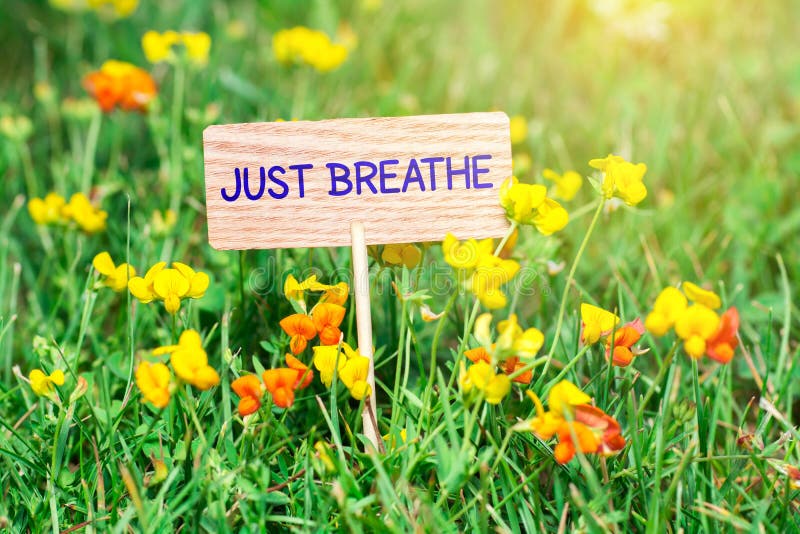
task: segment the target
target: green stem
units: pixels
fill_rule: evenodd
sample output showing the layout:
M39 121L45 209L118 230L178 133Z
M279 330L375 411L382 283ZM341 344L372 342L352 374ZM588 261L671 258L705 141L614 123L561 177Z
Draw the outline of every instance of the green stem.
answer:
M170 189L170 208L178 215L181 201L182 183L182 144L181 129L185 80L185 69L183 63L179 62L175 68L171 113L170 136L170 162L169 169L170 175L169 179Z
M390 424L390 434L394 431L400 411L399 406L401 402L401 391L400 387L401 381L401 375L406 335L407 337L407 302L404 298L402 302L400 332L397 350L395 377L393 392L393 403Z
M602 212L605 202L604 196L599 202L589 227L580 246L570 269L565 285L560 304L556 328L551 346L547 356L548 359L542 372L543 376L548 370L556 349L563 324L566 307L570 288L578 265L585 249Z
M28 199L35 197L38 193L37 181L31 154L30 150L26 142L22 141L18 144L18 149L20 160L22 164L26 185Z
M102 113L97 109L92 118L87 136L87 140L84 149L82 165L82 170L81 191L88 195L91 185L94 172L94 165L98 140L102 118Z

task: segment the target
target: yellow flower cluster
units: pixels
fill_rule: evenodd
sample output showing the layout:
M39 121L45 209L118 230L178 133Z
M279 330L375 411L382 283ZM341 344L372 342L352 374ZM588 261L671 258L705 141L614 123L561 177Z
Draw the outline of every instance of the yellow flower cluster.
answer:
M568 222L569 218L567 211L555 200L547 197L547 188L539 184L521 184L516 177L512 176L504 181L500 190L500 202L510 219L524 225L534 225L542 235L549 235L564 228Z
M276 60L285 65L302 64L308 65L320 72L327 72L339 68L347 58L348 50L344 45L332 43L328 35L321 31L301 26L280 30L273 37L273 52Z
M496 309L503 308L507 302L507 297L500 288L510 281L520 269L519 263L510 259L501 259L493 254L493 239L487 239L479 241L471 239L460 243L455 236L448 233L443 241L442 246L445 261L460 273L460 278L464 283L465 287L477 297L483 305L490 309Z
M153 356L170 355L170 363L175 374L180 381L191 385L201 390L206 390L219 384L220 379L216 370L208 364L208 356L202 345L202 341L198 332L194 330L186 330L181 334L178 344L159 347L153 351ZM159 408L167 407L171 394L175 387L169 367L165 363L143 361L137 368L135 377L137 385L142 393L143 401L147 401Z
M361 354L346 343L341 343L341 349L336 345L322 345L314 347L313 364L320 374L320 379L325 386L330 388L335 372L339 378L345 385L354 399L361 400L373 393L371 387L367 380L369 370L370 360Z
M589 165L594 168L604 172L601 190L607 200L615 196L621 199L630 206L634 206L641 202L647 195L647 190L642 181L648 167L643 163L633 164L618 156L610 154L604 158L590 160Z
M142 35L142 46L146 59L151 63L159 63L163 61L175 62L177 58L173 48L178 45L183 45L187 57L191 63L204 67L208 61L211 45L211 38L206 32L178 32L171 30L161 33L151 30Z
M715 311L721 307L721 299L714 292L703 289L690 282L684 282L681 286L682 292L674 287L666 287L657 297L653 310L646 318L645 328L655 336L664 336L672 327L683 342L684 351L690 356L697 359L705 355L721 363L727 363L732 357L738 342L739 315L735 307L730 308L720 315ZM689 306L688 301L694 302Z
M204 295L209 285L209 278L207 274L202 272L197 272L187 265L179 262L172 262L172 268L166 268L167 262L159 262L152 266L146 273L144 277L135 276L128 281L128 288L133 296L144 304L157 300L162 300L168 313L175 314L180 309L181 301L187 298L197 299Z
M71 196L68 203L65 198L54 192L50 192L43 198L34 197L28 203L28 211L35 223L42 225L52 225L59 224L66 225L73 222L87 234L93 234L105 230L108 215L106 211L95 207L83 193L76 193Z

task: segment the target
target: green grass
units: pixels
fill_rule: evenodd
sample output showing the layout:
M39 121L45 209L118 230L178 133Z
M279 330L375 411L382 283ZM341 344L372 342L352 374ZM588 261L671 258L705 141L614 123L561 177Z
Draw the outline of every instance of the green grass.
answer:
M800 60L793 37L800 7L791 0L748 6L738 2L671 1L665 40L637 40L591 8L594 2L388 2L371 12L359 2L143 2L131 18L105 21L93 13L63 14L41 1L7 0L0 9L0 30L7 44L0 65L0 116L25 115L33 121L33 135L22 143L0 135L0 527L16 532L73 531L375 531L800 532L798 497L781 466L797 465L798 321L800 143ZM485 111L493 108L528 118L528 139L513 150L530 155L534 166L521 180L538 183L544 167L590 174L587 160L614 152L647 164L648 198L638 207L602 215L578 266L552 363L534 370L533 390L542 397L563 366L578 354L580 301L618 310L625 321L647 314L662 287L684 280L706 283L742 313L741 345L728 366L703 359L696 365L668 338L642 338L649 351L628 368L611 370L596 347L577 359L566 375L620 422L628 445L610 458L580 457L563 467L553 461L551 443L508 429L533 410L518 386L501 405L466 406L452 380L473 298L457 294L440 331L388 291L392 280L405 290L431 290L433 310L443 310L453 291L432 291L451 276L436 244L425 251L424 268L409 272L374 265L373 304L379 424L396 446L383 455L365 454L358 403L341 387L328 391L316 380L287 411L265 407L244 426L228 384L240 374L281 364L288 340L277 324L292 309L279 292L284 276L317 270L324 282L337 282L351 267L348 249L217 252L206 243L201 132L208 123ZM199 329L222 384L206 392L183 390L162 413L142 403L131 374L143 355L174 340L174 326L160 304L145 305L96 285L90 261L102 249L143 271L160 259L182 261L212 276L207 295L182 307L178 326ZM509 299L521 323L545 332L544 355L553 342L567 270L550 277L545 260L572 262L589 224L596 197L586 182L576 199L564 205L574 215L567 229L549 238L524 227L514 254L529 274ZM84 96L80 78L111 57L146 67L160 84L160 99L146 115L117 112L74 121L59 111L58 101ZM300 23L332 34L346 20L359 39L343 67L329 74L280 66L271 55L272 33ZM49 191L90 193L88 183L109 213L108 230L95 236L35 225L25 209L26 198ZM176 87L175 67L146 64L139 39L147 29L206 30L213 38L209 66L187 71L184 89ZM61 406L36 396L12 369L64 369ZM151 215L177 201L178 223L166 233L157 231ZM47 82L57 93L53 108L33 96L36 82ZM349 301L344 340L356 345L354 310ZM236 18L248 29L242 41L227 36L226 25ZM79 377L87 381L87 394L70 401ZM326 467L314 446L322 441L334 468ZM154 459L166 463L166 479L155 480ZM430 367L433 340L437 340L437 367Z

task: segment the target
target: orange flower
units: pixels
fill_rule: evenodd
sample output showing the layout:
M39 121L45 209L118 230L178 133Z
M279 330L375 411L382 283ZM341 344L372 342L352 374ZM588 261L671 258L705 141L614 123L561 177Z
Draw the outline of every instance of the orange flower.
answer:
M738 311L735 307L731 307L720 316L720 324L715 334L707 341L706 348L706 355L715 360L721 363L728 363L732 358L735 349L738 345L738 340L739 316Z
M245 375L235 380L231 384L231 388L240 398L238 406L238 411L241 416L249 415L257 411L261 405L261 395L262 397L261 383L255 375Z
M481 361L483 361L488 364L492 363L491 357L484 347L477 347L479 348L470 349L465 351L464 354L468 359L474 363Z
M321 345L334 345L338 344L341 336L341 332L339 326L343 320L346 310L342 305L327 302L316 304L312 311L312 319L317 332L319 333L320 341Z
M502 370L509 375L522 368L526 365L520 361L519 357L514 356L505 360L501 365ZM532 370L528 370L512 379L513 382L524 384L529 384L532 380L533 375Z
M589 404L575 406L575 420L570 422L565 421L560 424L557 433L559 441L554 450L554 455L557 462L563 464L569 462L578 451L585 453L611 454L625 447L625 440L621 433L621 429L618 422L600 409Z
M275 405L282 408L288 408L292 406L295 396L295 390L298 379L298 370L287 368L278 368L265 371L262 376L266 388L272 396Z
M157 94L157 88L155 82L148 72L129 63L113 60L108 60L101 66L100 70L89 73L83 80L83 86L104 112L111 112L117 106L126 111L145 111L149 103Z
M285 318L279 322L282 329L291 337L290 344L290 350L295 355L300 353L307 347L307 342L313 339L317 335L317 330L313 321L308 315L297 313Z
M642 352L630 349L634 344L638 342L645 330L641 319L637 319L624 325L614 332L612 364L619 367L627 367L632 361L634 356L638 355ZM606 358L608 358L611 350L612 342L610 336L606 340Z
M301 361L292 355L287 353L285 356L287 367L296 371L297 371L296 388L299 389L303 389L309 386L313 379L313 371Z

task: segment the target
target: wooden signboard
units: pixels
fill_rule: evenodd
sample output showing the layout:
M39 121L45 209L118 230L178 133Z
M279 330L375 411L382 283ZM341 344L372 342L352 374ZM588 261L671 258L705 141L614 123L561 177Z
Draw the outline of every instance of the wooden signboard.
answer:
M372 360L373 349L366 245L431 241L441 241L449 231L460 239L504 236L509 225L498 199L500 185L512 172L509 118L502 112L442 115L242 124L211 126L204 131L205 182L209 241L214 248L238 250L299 247L352 246L359 352ZM373 395L366 400L363 420L364 432L377 450L382 445L376 423L374 369L370 364L369 377Z
M448 231L462 239L504 236L508 223L498 201L499 185L512 174L508 117L502 112L422 116L241 124L210 126L204 132L205 171L209 242L216 249L256 249L350 245L349 222L360 221L365 227L367 244L441 241Z

